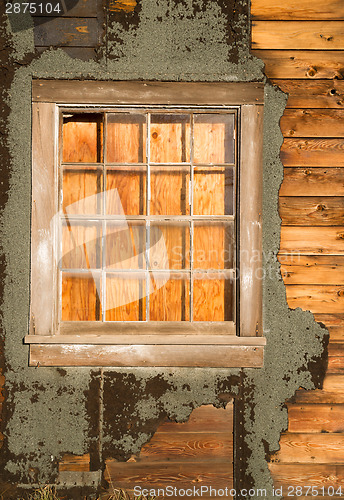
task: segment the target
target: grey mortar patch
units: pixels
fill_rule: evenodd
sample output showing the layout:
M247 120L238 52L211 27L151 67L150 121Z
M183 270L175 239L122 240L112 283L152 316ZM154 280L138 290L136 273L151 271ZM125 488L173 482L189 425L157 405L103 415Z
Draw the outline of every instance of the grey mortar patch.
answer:
M61 49L51 49L34 56L33 31L29 29L12 35L8 30L7 39L12 46L12 62L16 69L6 100L11 110L7 123L9 157L3 160L9 163L10 184L7 203L1 219L2 245L6 260L2 309L2 326L5 333L5 372L6 382L5 439L6 479L24 483L53 481L57 472L57 462L63 453L84 454L98 441L98 420L103 419L103 459L110 455L124 460L139 449L153 434L160 423L167 418L178 421L186 421L193 408L205 404L222 405L225 397L236 396L243 404L243 437L247 452L244 464L246 478L256 487L272 487L265 454L277 449L280 432L288 426L284 402L301 386L309 390L319 385L323 374L326 331L315 322L312 314L299 310L291 311L286 304L285 290L276 256L280 239L280 221L278 213L278 190L284 173L278 154L282 142L279 123L285 104L285 96L266 82L264 148L264 200L263 223L265 269L269 270L264 280L264 323L267 340L264 368L259 370L179 369L158 369L154 368L106 370L101 373L87 368L28 368L28 348L21 343L28 330L31 185L31 78L126 80L137 79L183 81L266 81L262 72L263 63L249 53L249 31L245 0L227 4L240 9L237 18L231 19L222 1L190 1L146 0L138 3L135 25L127 26L115 18L110 22L107 49L100 60L86 62L68 57ZM103 412L95 412L89 400L97 394L96 384L103 382L102 395ZM156 46L163 26L166 48ZM96 468L104 466L95 458L90 458ZM131 427L123 428L130 411ZM232 27L232 39L228 40L227 25ZM33 479L30 475L29 468L36 470ZM203 38L198 45L199 32Z

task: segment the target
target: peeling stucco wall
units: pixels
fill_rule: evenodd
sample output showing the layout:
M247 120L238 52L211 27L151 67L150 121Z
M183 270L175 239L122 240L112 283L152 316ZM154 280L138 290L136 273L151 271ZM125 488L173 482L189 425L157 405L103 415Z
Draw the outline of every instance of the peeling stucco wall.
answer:
M99 60L86 62L68 57L61 49L50 49L39 55L35 52L31 19L27 16L16 19L16 32L5 14L1 14L3 97L1 146L1 241L3 254L1 282L1 332L4 351L3 365L6 382L2 429L6 438L1 453L2 482L31 486L56 480L58 459L65 453L81 454L91 452L91 470L100 470L107 456L124 460L146 443L164 418L185 422L193 409L203 404L223 405L232 396L236 396L236 485L271 488L272 484L266 460L269 453L277 449L280 432L287 427L287 411L284 405L300 386L310 390L320 386L326 363L327 332L316 323L311 313L289 310L276 256L280 239L280 219L278 213L278 190L284 173L278 154L283 139L278 126L287 97L265 80L262 61L249 54L249 33L248 2L244 0L140 0L132 12L119 11L108 14L106 39L98 50ZM264 288L264 333L267 339L264 369L176 369L140 368L134 369L28 368L28 348L22 341L28 330L30 266L31 150L31 82L32 78L74 79L199 81L265 81L264 136L264 207L263 214Z

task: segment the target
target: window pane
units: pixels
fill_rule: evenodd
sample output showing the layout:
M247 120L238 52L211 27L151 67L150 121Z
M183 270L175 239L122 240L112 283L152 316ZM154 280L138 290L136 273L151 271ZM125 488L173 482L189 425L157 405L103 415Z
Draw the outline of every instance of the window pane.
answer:
M107 116L107 132L106 161L110 163L142 163L146 161L146 116L142 114L110 113Z
M194 163L214 164L219 163L234 163L234 114L198 114L194 116Z
M102 229L100 224L90 223L91 222L77 223L67 221L63 221L62 228L62 255L61 262L62 268L67 269L77 268L80 269L93 269L100 268L102 260L101 257Z
M195 273L193 283L193 321L234 321L233 309L234 301L234 282L230 278L226 278L222 273L215 273L211 274L205 273Z
M190 301L189 293L190 287L190 279L189 274L175 274L153 272L151 275L150 284L149 311L149 316L151 321L189 321L190 317L189 313Z
M103 116L99 114L83 114L64 115L63 120L63 162L102 162L103 138Z
M233 169L230 167L197 167L194 171L193 206L193 213L196 215L234 215L234 200L233 177Z
M69 215L76 214L98 214L102 213L102 185L103 179L102 170L88 167L83 170L77 169L64 169L63 174L63 198L62 205L63 211Z
M190 162L190 119L189 115L151 114L150 141L150 161L156 163L171 163Z
M106 206L107 214L116 215L146 215L146 167L132 167L119 167L107 168L106 179Z
M117 273L113 274L107 273L106 282L106 321L144 321L146 318L146 284L145 275L140 273Z
M193 240L194 244L193 253L193 269L232 269L234 260L234 244L233 223L221 222L214 222L210 223L200 222L194 222L194 236Z
M190 267L190 231L188 223L162 223L152 222L150 229L150 249L149 253L150 269L186 269Z
M145 260L146 231L145 223L125 221L121 222L107 222L106 237L106 267L113 269L143 269L146 267Z
M101 279L89 273L62 273L62 321L97 321L101 320L101 302L100 298L101 294Z
M190 167L178 167L174 166L168 167L159 167L151 166L151 192L150 211L151 215L189 215L190 212L189 199Z

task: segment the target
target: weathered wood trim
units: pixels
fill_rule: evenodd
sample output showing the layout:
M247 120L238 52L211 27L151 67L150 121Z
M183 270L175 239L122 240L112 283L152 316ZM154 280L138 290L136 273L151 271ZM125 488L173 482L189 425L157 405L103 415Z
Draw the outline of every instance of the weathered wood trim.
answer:
M262 202L262 175L263 119L263 106L243 106L241 113L241 149L240 170L239 174L240 182L240 292L239 300L240 316L240 336L253 336L262 334Z
M258 346L265 345L267 340L263 337L243 337L220 335L171 335L167 336L161 335L58 335L52 336L30 335L25 337L25 343L34 344L74 344L97 345L124 345L128 344L135 345L195 345L206 344L211 345Z
M30 319L30 330L31 334L45 335L52 334L56 331L56 302L54 292L57 286L56 273L56 266L53 260L55 235L52 219L57 212L57 201L55 152L55 133L56 105L49 103L34 103L32 110L32 220L31 247L31 296Z
M327 0L323 2L316 2L313 0L283 0L283 2L280 0L253 0L251 8L251 14L253 19L266 20L324 20L343 20L344 16L344 6L343 2L336 0Z
M182 345L95 345L58 344L54 345L34 344L30 346L29 366L106 366L110 367L129 366L176 367L200 367L209 366L217 368L222 367L226 368L230 367L243 368L250 367L254 368L263 366L264 346L204 345L194 345L190 346Z
M116 82L53 80L33 80L32 89L32 98L34 102L54 102L60 104L96 104L113 105L120 104L125 105L129 104L152 105L168 105L215 105L263 104L264 95L264 85L260 83L230 83L156 82L140 82L124 81Z

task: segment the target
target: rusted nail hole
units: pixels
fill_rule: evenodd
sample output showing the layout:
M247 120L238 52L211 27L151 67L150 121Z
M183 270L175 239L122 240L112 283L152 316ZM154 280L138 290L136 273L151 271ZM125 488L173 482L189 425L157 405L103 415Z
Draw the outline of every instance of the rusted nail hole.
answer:
M322 211L326 210L326 206L321 204L320 203L317 207L317 211Z
M307 176L311 174L311 171L309 170L305 170L305 173Z
M331 96L332 95L335 95L336 93L336 89L332 88L330 91Z
M338 296L340 297L344 296L344 290L342 289L343 290L339 290L337 293Z
M152 134L152 138L155 139L157 139L158 135L158 133L157 132L153 132Z
M317 72L316 68L312 67L310 68L309 68L306 74L306 75L310 77L314 77L315 76Z

